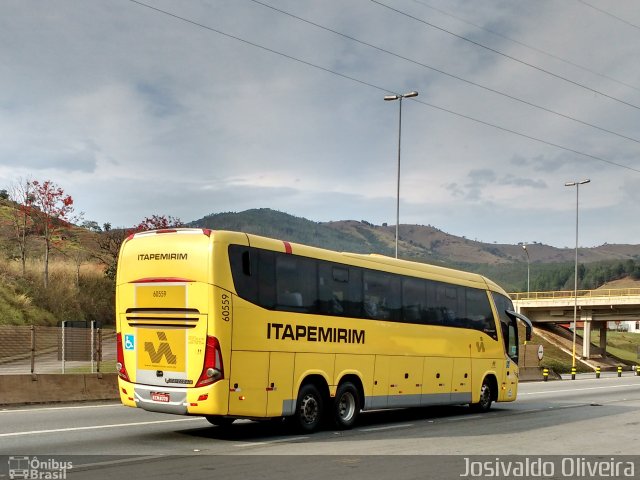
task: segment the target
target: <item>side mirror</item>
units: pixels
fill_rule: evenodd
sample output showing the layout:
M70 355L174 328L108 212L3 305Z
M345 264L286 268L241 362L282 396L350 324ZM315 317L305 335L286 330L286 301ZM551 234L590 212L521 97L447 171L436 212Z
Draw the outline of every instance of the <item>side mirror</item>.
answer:
M526 331L525 335L526 337L526 341L530 341L532 336L532 323L527 317L523 315L510 310L506 310L507 315L514 321L521 320L525 325Z

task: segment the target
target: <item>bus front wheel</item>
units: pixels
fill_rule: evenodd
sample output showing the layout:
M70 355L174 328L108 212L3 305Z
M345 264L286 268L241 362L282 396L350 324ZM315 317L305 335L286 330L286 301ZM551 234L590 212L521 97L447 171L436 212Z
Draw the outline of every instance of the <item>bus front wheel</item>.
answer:
M493 389L492 387L493 383L487 378L485 378L481 387L480 396L479 402L470 405L473 410L477 412L486 412L490 410L494 395Z
M351 428L356 421L360 410L360 398L358 390L352 382L345 382L339 386L335 396L334 407L334 421L337 427L343 429Z
M296 425L302 432L311 432L317 429L322 421L323 413L323 400L321 395L317 388L312 384L306 384L300 389L297 401L295 417Z

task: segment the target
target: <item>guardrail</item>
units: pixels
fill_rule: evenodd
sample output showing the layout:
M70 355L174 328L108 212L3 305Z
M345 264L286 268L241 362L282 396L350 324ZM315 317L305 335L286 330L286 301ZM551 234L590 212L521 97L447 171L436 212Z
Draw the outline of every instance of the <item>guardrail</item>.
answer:
M628 288L624 289L609 289L587 290L579 290L575 293L574 290L562 291L531 292L513 293L509 294L512 300L526 300L549 299L572 298L576 296L584 298L610 297L633 296L640 296L640 288Z

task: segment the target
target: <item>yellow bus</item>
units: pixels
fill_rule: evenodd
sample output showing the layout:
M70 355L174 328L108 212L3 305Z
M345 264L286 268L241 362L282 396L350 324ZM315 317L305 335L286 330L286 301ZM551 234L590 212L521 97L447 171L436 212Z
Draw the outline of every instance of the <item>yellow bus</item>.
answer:
M474 410L487 411L493 402L515 401L518 385L518 318L524 321L528 335L532 324L514 312L511 300L499 286L480 275L377 255L343 253L237 232L179 228L136 233L123 242L118 261L116 302L117 328L117 365L121 403L155 412L204 416L213 425L228 425L238 418L261 419L288 417L301 431L314 431L327 419L339 428L350 428L363 410L468 403Z

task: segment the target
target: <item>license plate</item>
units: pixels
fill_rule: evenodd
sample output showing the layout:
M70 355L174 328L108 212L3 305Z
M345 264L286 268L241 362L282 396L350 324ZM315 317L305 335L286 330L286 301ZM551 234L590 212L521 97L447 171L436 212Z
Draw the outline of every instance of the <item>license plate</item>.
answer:
M151 398L153 401L167 403L170 401L170 394L166 393L152 392L151 394Z

